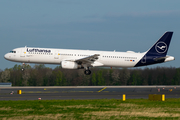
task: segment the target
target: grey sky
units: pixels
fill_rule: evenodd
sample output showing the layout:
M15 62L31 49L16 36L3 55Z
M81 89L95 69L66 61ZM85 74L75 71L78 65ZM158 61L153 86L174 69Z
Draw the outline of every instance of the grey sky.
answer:
M167 0L153 0L149 1L139 0L128 0L124 1L116 0L111 1L107 0L91 0L87 1L83 0L36 0L24 1L20 0L12 1L2 0L0 3L0 42L1 40L0 49L0 60L1 62L0 69L11 68L17 63L8 61L4 59L4 54L17 47L22 47L26 45L32 47L62 48L73 49L105 50L112 51L114 50L119 51L124 51L131 50L137 52L143 52L150 48L164 33L166 31L174 31L172 41L169 49L168 54L174 56L177 60L153 66L180 67L178 63L180 59L178 52L180 50L179 46L180 42L179 40L180 36L180 0L175 0L171 1Z

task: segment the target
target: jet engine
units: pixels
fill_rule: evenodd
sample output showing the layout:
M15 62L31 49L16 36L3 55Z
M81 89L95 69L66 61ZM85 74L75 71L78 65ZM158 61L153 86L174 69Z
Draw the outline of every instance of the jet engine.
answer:
M82 69L83 67L82 66L77 64L76 62L66 61L62 61L61 64L62 68L67 69Z

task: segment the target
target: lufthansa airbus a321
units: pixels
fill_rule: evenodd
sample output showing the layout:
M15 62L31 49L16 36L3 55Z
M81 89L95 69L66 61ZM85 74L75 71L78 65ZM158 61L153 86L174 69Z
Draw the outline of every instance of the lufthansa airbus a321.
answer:
M62 66L62 68L67 69L85 69L84 72L87 76L91 74L90 67L135 67L144 66L171 61L175 59L173 56L169 56L165 54L167 54L170 43L173 33L174 32L166 32L150 49L145 52L141 53L136 53L132 51L122 52L101 51L87 50L62 49L43 48L27 47L23 47L14 49L8 53L4 55L4 58L10 61L25 63L29 63L48 64L57 64Z

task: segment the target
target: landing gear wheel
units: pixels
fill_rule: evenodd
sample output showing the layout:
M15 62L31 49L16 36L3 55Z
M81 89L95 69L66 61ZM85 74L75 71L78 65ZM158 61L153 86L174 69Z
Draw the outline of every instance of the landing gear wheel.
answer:
M24 72L25 70L24 66L27 64L23 63L22 62L22 66L21 71Z
M91 74L91 71L90 70L86 70L85 69L84 74L89 75Z
M25 69L23 68L21 69L22 73Z

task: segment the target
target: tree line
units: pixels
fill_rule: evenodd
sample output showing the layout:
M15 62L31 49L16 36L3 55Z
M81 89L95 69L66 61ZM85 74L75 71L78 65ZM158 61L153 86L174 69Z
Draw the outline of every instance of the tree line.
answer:
M22 67L23 66L15 64L14 67L8 69L8 68L3 71L0 71L0 82L11 82L13 86L91 86L112 85L179 85L180 83L180 68L168 67L145 68L141 69L140 68L132 69L125 69L127 68L119 69L97 68L93 68L91 69L92 73L91 75L85 75L83 69L77 70L75 70L63 69L59 66L53 69L45 66L41 64L39 65L35 65L32 67L28 65L24 65L25 71L21 71Z

